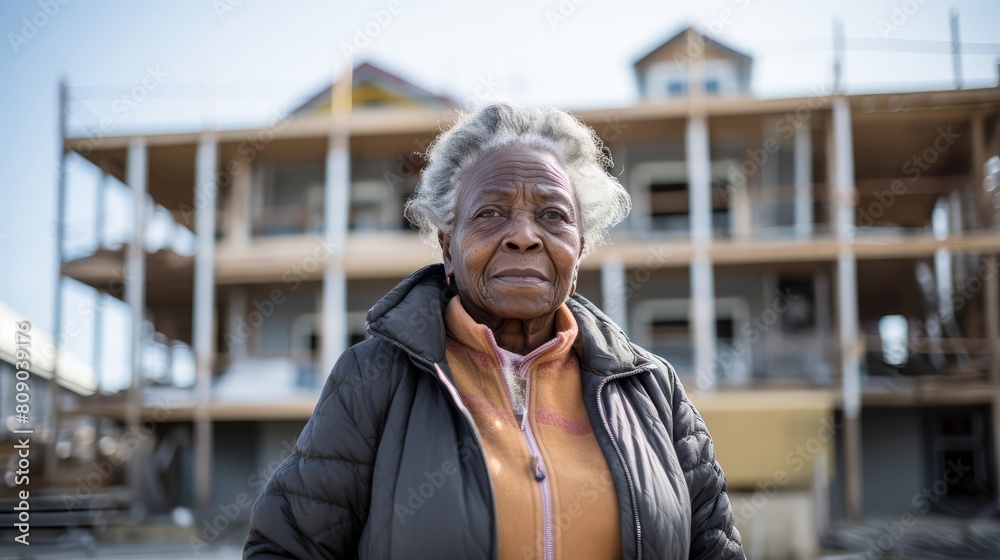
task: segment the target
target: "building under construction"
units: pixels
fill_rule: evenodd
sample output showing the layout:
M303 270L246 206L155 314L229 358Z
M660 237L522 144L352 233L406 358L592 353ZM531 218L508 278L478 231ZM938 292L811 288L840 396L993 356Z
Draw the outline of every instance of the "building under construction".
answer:
M867 519L997 518L1000 495L1000 345L997 255L1000 251L1000 88L855 95L821 90L807 97L759 99L750 94L751 58L687 28L634 63L641 100L632 105L577 112L612 149L616 175L632 195L633 211L605 245L583 260L577 291L596 303L639 344L667 358L682 376L716 443L748 554L771 558L811 558L839 524ZM253 130L208 130L169 134L65 136L59 201L61 217L75 205L74 173L96 176L91 204L100 235L84 247L66 249L75 233L61 227L61 272L68 282L96 293L93 363L38 371L66 388L33 397L48 420L38 485L52 490L51 516L63 515L67 494L96 508L193 513L196 538L210 545L221 514L240 531L268 474L291 449L335 360L348 346L365 338L365 312L404 276L441 256L412 230L401 213L419 178L422 151L454 115L454 101L365 62L295 110ZM127 357L127 383L109 389L101 380L112 345ZM129 313L127 336L103 342L102 313L114 306ZM3 380L0 398L8 438L14 401ZM62 304L60 332L79 313ZM2 376L13 376L13 354L4 352ZM128 228L106 225L127 214Z

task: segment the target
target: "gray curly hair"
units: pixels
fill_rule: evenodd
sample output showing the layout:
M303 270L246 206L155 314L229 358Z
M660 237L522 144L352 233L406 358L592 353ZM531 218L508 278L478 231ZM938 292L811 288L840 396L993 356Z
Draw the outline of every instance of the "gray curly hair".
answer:
M535 147L552 154L565 169L576 193L580 214L579 225L584 241L584 255L607 241L607 230L622 221L630 211L631 201L627 192L617 180L605 170L614 166L609 152L594 130L566 111L553 108L528 110L506 103L490 103L470 112L461 114L455 124L436 138L428 148L425 157L428 163L422 172L414 194L406 203L404 214L419 230L421 237L428 243L438 245L438 233L452 234L454 227L456 200L459 178L463 171L475 165L487 152L504 146L515 145Z

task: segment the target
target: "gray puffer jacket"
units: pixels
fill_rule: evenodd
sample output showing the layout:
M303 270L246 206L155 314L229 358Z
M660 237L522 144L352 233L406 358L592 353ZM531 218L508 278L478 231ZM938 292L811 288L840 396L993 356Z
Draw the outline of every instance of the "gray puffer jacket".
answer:
M388 293L367 313L369 339L350 348L336 363L313 413L290 456L274 471L253 508L243 558L359 558L496 559L498 547L491 483L476 430L453 385L445 356L444 307L452 295L445 286L442 264L419 269ZM706 427L668 363L632 344L620 329L586 299L576 295L567 302L580 327L578 346L586 409L616 486L622 532L623 558L728 560L745 558L726 491L727 486Z

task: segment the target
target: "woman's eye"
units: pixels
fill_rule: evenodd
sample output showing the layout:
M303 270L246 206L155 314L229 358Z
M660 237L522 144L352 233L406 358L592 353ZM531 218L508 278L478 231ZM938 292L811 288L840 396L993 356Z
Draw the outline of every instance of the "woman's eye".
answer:
M478 217L498 217L499 213L495 210L491 209L487 209L482 211L478 214Z
M553 220L562 219L562 213L557 211L552 210L544 212L543 216L547 219L551 219Z

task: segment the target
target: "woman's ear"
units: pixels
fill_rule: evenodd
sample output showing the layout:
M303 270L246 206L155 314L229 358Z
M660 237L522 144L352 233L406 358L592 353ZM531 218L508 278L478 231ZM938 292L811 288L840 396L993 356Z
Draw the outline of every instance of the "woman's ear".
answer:
M451 236L439 231L438 236L439 244L442 250L442 259L444 264L446 276L453 274L452 261L450 254L450 246Z
M581 234L580 239L580 247L576 264L573 275L570 292L570 298L576 293L579 269L581 261L582 261L585 241L584 237Z

